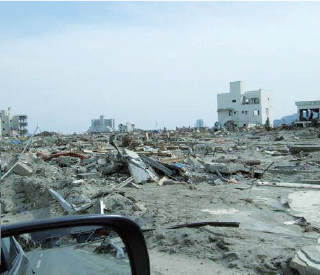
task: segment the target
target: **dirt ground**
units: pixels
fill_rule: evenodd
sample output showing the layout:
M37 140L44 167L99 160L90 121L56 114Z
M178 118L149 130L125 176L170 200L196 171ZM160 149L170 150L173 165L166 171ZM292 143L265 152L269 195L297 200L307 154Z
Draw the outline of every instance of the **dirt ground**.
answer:
M150 181L139 185L140 189L131 186L127 186L109 195L105 202L105 213L124 215L136 221L143 229L149 252L152 274L158 275L173 274L299 274L288 266L296 251L304 246L318 243L320 223L318 217L320 185L315 181L320 181L320 151L291 154L289 146L302 145L320 145L319 129L269 131L256 130L233 133L179 133L174 140L167 140L162 136L157 138L155 148L163 147L159 139L164 139L166 145L179 146L173 157L184 155L186 146L192 148L192 157L197 157L204 163L224 163L226 167L245 159L258 160L262 163L254 168L263 171L269 167L259 179L250 172L236 171L229 174L222 174L222 183L217 182L221 177L205 168L180 159L179 163L185 164L184 173L193 175L187 180L185 175L159 186L158 181ZM95 204L86 213L97 213L97 202L115 186L129 177L129 172L123 170L106 176L101 174L98 178L90 178L78 185L71 183L79 178L79 169L84 166L79 163L65 167L53 162L43 161L36 153L57 151L55 147L68 146L79 147L79 140L75 137L66 141L64 145L40 136L25 156L25 160L33 169L33 174L29 176L9 175L2 183L1 195L2 211L1 220L3 224L35 219L67 215L58 202L48 192L49 187L55 189L69 201L85 201L89 198ZM210 225L194 228L165 229L171 226L191 223L212 221L239 222L240 227L219 227ZM1 158L3 166L2 173L13 163L14 156L22 149L9 145L2 147ZM104 154L90 153L96 159L106 159L107 165L111 158ZM213 153L205 154L199 145L212 148ZM95 167L97 172L106 163L101 161ZM279 182L290 185L286 187L277 186ZM260 182L271 182L271 184L261 186ZM289 186L293 183L300 183L295 187ZM138 146L130 148L138 152ZM98 146L107 142L99 141ZM88 169L84 172L95 172Z

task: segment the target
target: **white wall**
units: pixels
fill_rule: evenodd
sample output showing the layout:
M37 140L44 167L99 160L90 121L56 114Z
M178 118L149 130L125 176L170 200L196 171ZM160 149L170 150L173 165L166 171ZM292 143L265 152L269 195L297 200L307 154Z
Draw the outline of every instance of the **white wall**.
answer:
M270 126L273 126L274 116L273 97L273 92L271 91L262 90L261 95L261 108L262 120L262 124L265 124L267 119L268 116L269 118ZM266 109L270 110L269 111L269 115L267 114Z
M248 99L257 98L259 102L258 104L241 104L239 111L241 115L239 121L239 126L241 127L259 124L261 124L261 94L260 90L255 90L257 91L251 91L245 92L243 96L244 97ZM255 115L255 111L259 112L257 113L259 114ZM242 97L242 102L243 100L243 98ZM243 111L244 113L241 112Z
M235 82L230 82L230 93L220 94L217 95L218 107L218 123L225 124L228 120L233 122L236 126L240 127L253 125L260 124L264 125L266 121L268 116L266 112L266 108L268 108L270 125L272 126L274 116L273 103L273 91L259 90L244 92L244 82L240 81ZM250 99L251 98L257 98L259 103L251 104L243 104L243 97ZM228 109L232 109L232 114L230 117ZM257 111L259 115L255 115L255 111Z

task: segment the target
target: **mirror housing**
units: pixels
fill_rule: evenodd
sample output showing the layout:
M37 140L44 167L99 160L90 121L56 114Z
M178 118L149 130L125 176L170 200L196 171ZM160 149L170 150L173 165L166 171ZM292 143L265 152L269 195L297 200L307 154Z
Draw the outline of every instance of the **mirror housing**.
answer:
M115 231L116 231L123 241L126 246L127 251L130 261L131 271L133 275L150 275L150 268L149 257L144 237L140 228L135 222L125 217L114 215L98 215L85 215L69 216L54 218L39 220L35 220L30 222L26 222L1 226L1 238L11 237L12 236L46 230L58 229L79 226L103 226L110 227Z

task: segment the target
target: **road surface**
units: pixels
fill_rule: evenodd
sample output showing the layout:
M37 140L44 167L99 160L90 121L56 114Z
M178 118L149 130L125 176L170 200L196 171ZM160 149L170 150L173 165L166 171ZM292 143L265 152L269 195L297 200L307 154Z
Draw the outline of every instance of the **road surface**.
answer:
M116 259L110 255L106 254L102 254L98 255L81 249L76 249L72 246L65 247L56 247L54 248L36 251L31 251L26 254L30 262L29 263L35 274L44 274L48 275L55 274L77 275L84 274L112 274L116 275L123 274L131 274L130 264L128 259Z

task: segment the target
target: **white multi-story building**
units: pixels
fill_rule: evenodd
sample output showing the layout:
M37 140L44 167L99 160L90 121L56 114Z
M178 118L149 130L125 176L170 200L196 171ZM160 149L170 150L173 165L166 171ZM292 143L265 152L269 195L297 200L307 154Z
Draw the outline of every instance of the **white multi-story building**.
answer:
M8 110L1 110L0 113L0 137L3 136L14 136L16 135L23 136L27 135L28 132L27 127L28 123L27 122L27 116L25 115L18 115L12 116L11 113L11 108L6 109Z
M129 122L125 123L127 124L119 124L118 129L119 127L119 132L133 132L135 129L135 124L133 124Z
M222 126L232 129L235 127L252 127L256 125L264 125L269 119L269 125L273 126L274 115L273 104L273 91L262 90L262 89L244 92L244 81L237 81L235 82L230 82L230 93L217 94L218 123Z
M100 115L100 119L92 119L91 122L91 126L88 130L88 132L96 133L111 132L115 130L115 119L104 119L104 115Z

